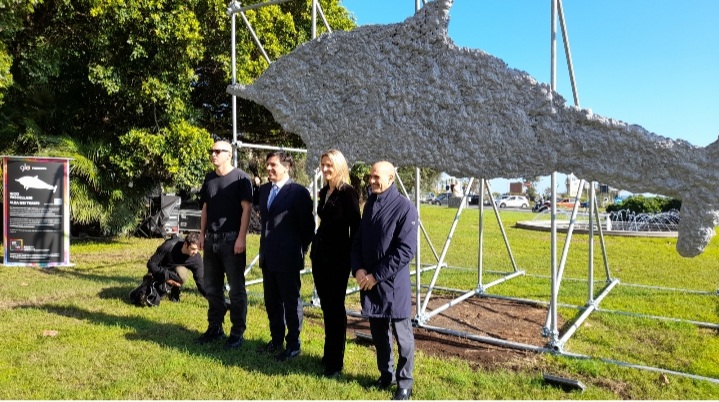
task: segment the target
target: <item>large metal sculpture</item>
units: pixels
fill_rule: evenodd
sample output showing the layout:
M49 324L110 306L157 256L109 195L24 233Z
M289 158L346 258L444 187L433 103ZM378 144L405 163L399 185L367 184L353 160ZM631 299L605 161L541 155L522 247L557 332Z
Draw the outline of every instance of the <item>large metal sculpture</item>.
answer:
M703 148L654 134L638 126L592 114L589 110L566 106L562 97L524 72L509 68L502 60L476 49L460 48L449 38L447 31L452 0L436 0L428 4L416 14L400 24L362 26L350 32L333 32L306 43L275 62L250 86L230 85L227 92L265 106L285 130L300 135L308 148L308 166L316 166L321 151L336 146L351 160L373 161L385 158L404 165L433 167L457 176L492 177L525 177L549 174L554 171L572 173L587 180L604 182L634 192L650 192L683 199L677 251L687 257L699 255L714 235L714 228L719 222L719 141Z

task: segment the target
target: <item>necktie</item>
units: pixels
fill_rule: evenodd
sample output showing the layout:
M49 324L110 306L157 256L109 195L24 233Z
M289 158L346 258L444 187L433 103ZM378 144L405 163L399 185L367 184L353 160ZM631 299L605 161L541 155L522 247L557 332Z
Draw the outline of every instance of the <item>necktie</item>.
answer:
M277 185L273 183L272 188L268 199L267 208L269 209L271 205L279 190Z

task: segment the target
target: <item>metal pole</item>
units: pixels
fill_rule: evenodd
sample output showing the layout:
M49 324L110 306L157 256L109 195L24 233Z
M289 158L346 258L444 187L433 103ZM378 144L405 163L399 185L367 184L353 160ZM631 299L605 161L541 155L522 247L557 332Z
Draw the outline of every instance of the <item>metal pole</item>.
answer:
M598 358L590 356L571 353L564 353L561 355L576 358L596 360L603 362L617 365L621 367L626 367L631 368L674 375L697 380L704 380L715 384L719 384L719 379L707 377L660 368L624 362L610 359Z
M434 309L429 313L423 316L423 323L425 323L432 317L440 313L453 306L458 304L467 299L477 294L477 290L471 290L466 292L462 295L456 298L445 304Z
M306 149L275 146L256 144L242 143L242 147L247 148L270 150L286 151L289 152L307 153Z
M466 203L467 193L462 198L453 222L446 240L438 262L438 266L434 273L433 277L430 283L430 286L425 296L421 311L421 313L425 313L432 292L432 288L435 284L445 258L455 230L459 221L459 219ZM474 178L470 178L469 187L471 188Z
M573 233L574 228L576 223L576 218L578 211L580 203L580 196L581 192L578 192L577 196L576 196L570 217L570 221L567 230L567 235L565 239L561 257L558 268L557 281L557 286L559 287L561 283L561 279L564 271ZM580 189L582 188L585 182L582 178L579 184Z
M485 180L483 177L480 181L480 186L478 206L479 210L479 218L478 255L478 280L477 285L478 289L483 289L482 283L483 279L483 241L484 235L483 231L484 225L483 199L485 190Z
M317 208L318 210L318 200L319 190L323 184L323 176L322 172L320 168L316 168L312 180L311 187L312 191L313 209L315 228L315 234L319 225L319 218ZM317 307L321 307L321 302L319 296L317 292L316 286L313 286L313 290L311 298L310 305Z
M608 282L611 277L606 249L605 241L602 227L601 222L599 216L598 207L595 210L595 217L597 221L597 226L599 234L601 250L602 252L605 271L605 274Z
M326 29L327 29L328 33L330 33L333 31L332 30L325 16L321 6L319 2L317 2L317 9L318 13L324 24Z
M605 288L598 296L595 303L590 303L587 307L580 315L577 319L567 330L557 342L553 346L559 350L561 350L562 347L594 310L596 310L598 305L609 293L619 282L619 280L615 280L608 284Z
M575 81L575 79L568 35L563 11L562 0L558 0L557 4L561 29L562 30L563 40L565 52L572 90L573 92L574 102L575 106L580 107L578 91Z
M415 311L417 319L420 313L421 287L421 237L420 231L417 231L416 240L415 267L416 278L415 282L416 292ZM416 166L415 171L415 206L417 210L418 220L420 215L420 168Z
M546 348L532 345L509 341L506 341L501 339L483 336L480 336L464 332L451 330L439 327L427 326L423 325L422 328L432 331L445 334L457 336L461 338L471 339L472 340L497 346L508 347L508 348L536 352L553 352L553 350Z
M244 12L240 12L241 17L243 21L247 27L254 41L258 47L268 64L271 64L271 61L269 57L265 51L262 45L248 20L247 20L246 16Z
M556 190L557 173L553 171L551 176L552 194L552 200L550 208L551 212L551 249L550 253L551 284L550 312L551 324L549 328L550 344L556 341L558 337L557 318L557 305L558 287L556 273L557 275L557 263L556 259L557 245L556 206L556 201L557 197ZM556 18L557 0L551 0L551 25L550 48L550 78L552 91L556 91ZM553 103L552 92L550 92L550 102L554 108Z
M235 144L237 143L237 97L232 94L232 115L233 155L233 163L234 167L238 167L238 150ZM236 18L234 14L231 17L231 63L232 85L236 85Z
M265 2L241 7L240 3L236 1L233 1L228 8L227 12L231 15L249 10L256 9L266 6L279 4L287 2L292 0L270 0Z
M494 212L505 244L514 272L517 272L518 270L511 248L509 241L500 216L498 208L491 194L491 190L490 186L488 182L486 182L487 193Z
M439 256L436 251L423 224L420 218L419 227L424 235L425 239L426 239L431 250L436 260L439 261ZM395 168L395 178L397 182L399 190L401 188L402 193L409 198L407 190L402 181L401 177Z
M588 243L588 304L592 304L594 301L594 294L593 290L594 282L594 266L593 262L594 258L594 219L593 214L595 207L596 198L595 193L595 183L593 180L590 185L589 200L589 219L588 226L589 224Z
M311 11L311 38L314 39L317 37L317 0L312 0Z

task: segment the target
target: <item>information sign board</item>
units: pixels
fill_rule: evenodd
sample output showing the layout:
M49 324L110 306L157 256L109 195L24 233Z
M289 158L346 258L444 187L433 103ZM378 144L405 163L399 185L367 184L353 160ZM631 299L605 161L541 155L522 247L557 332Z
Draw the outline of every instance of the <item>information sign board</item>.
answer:
M69 159L62 158L11 156L3 156L3 227L4 265L39 266L46 267L71 265L69 259Z

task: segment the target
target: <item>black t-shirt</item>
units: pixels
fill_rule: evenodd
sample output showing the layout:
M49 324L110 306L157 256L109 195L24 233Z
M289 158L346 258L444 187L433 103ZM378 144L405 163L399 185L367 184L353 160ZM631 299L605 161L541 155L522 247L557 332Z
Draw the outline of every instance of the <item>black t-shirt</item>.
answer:
M227 175L220 176L214 171L207 174L200 191L200 205L207 205L207 216L206 229L208 233L225 232L238 232L240 228L240 222L242 214L242 208L241 201L247 201L252 203L253 199L251 181L245 172L234 167Z

